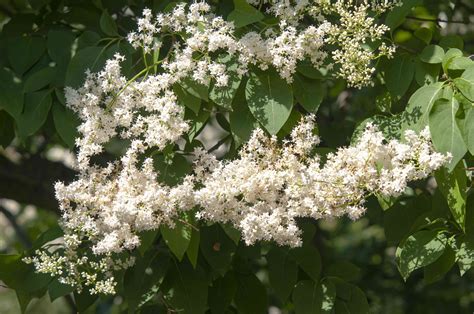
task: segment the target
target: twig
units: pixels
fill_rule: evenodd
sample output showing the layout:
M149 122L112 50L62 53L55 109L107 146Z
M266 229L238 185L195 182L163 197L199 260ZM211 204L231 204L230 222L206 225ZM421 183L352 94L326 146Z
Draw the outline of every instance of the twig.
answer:
M212 147L208 150L208 153L211 153L216 150L230 138L231 138L231 136L229 133L228 135L224 137L224 138L220 140Z
M199 231L199 228L190 223L183 219L178 219L178 221L186 225L187 225L196 231Z
M448 20L440 19L435 19L425 18L412 16L408 16L405 18L409 19L421 21L431 22L435 23L439 23L458 24L468 24L471 22L461 21Z
M395 43L396 46L402 49L407 51L408 52L415 54L418 53L415 50L405 46L398 43Z
M470 13L474 13L474 7L472 7L468 5L462 1L457 1L455 5L456 6L462 7L463 8Z

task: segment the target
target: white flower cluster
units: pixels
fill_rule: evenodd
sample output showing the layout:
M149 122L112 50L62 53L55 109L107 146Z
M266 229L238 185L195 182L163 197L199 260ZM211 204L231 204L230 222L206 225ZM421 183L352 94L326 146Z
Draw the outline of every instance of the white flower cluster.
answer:
M120 61L123 61L123 57L116 54L114 59L108 60L103 70L98 73L88 73L84 85L77 90L69 87L65 88L66 104L77 113L83 122L78 129L82 137L76 139L76 144L79 149L78 156L79 169L88 169L91 157L101 153L105 144L115 137L119 137L130 140L141 139L141 145L137 145L134 149L142 146L164 148L166 144L177 140L182 134L188 130L188 124L183 120L184 108L177 104L177 99L171 88L173 83L179 80L179 77L172 79L166 74L150 75L140 81L128 80L121 74Z
M383 44L377 49L369 49L368 44L381 40L383 35L389 29L384 25L377 25L370 12L380 13L392 7L397 1L372 2L364 1L359 4L352 0L339 0L335 2L307 0L299 1L281 0L268 3L267 13L278 18L279 22L275 24L268 24L263 20L261 31L236 32L233 22L227 21L211 12L211 8L206 2L195 2L188 6L184 3L178 4L170 13L160 13L154 18L150 10L145 10L143 18L139 19L139 30L130 34L128 39L135 48L142 47L147 53L156 47L158 39L168 36L175 38L172 54L164 66L171 75L188 75L200 83L208 84L211 79L215 79L216 85L225 86L228 79L225 65L219 63L212 57L212 53L225 53L237 56L240 74L246 74L250 65L255 65L264 70L270 66L274 67L283 78L291 82L299 62L307 60L317 69L323 67L330 69L334 66L338 69L336 75L347 80L348 84L359 88L370 84L373 70L371 62L383 55L391 56L395 48ZM306 16L313 21L307 25L301 22Z
M310 151L320 140L311 133L314 127L312 119L308 119L293 130L290 141L280 146L275 137L267 137L262 130L256 130L236 160L217 163L209 168L213 170L201 180L203 187L196 191L196 201L202 209L199 213L200 217L213 222L230 222L242 232L243 238L248 245L260 240L275 241L281 245L300 246L300 231L296 224L295 217L311 217L316 219L346 215L356 220L365 211L364 200L371 194L379 194L385 196L396 196L403 192L409 181L425 178L434 170L446 163L451 157L434 152L427 128L419 136L408 130L405 135L406 143L393 140L386 143L382 133L373 125L368 125L356 145L340 149L335 153L328 154L326 163L321 165L320 156L311 156Z
M268 13L277 17L288 21L297 22L303 18L305 13L310 12L312 16L316 16L322 12L328 13L332 11L334 6L340 6L344 5L348 8L355 5L361 5L369 7L374 13L382 13L394 7L402 4L401 0L365 0L361 1L353 0L287 0L247 0L248 3L256 6L265 5L268 7L267 11Z
M143 162L138 160L138 153L143 154L142 147L136 147L124 156L119 163L111 163L105 168L91 167L70 185L56 184L57 197L63 212L63 227L65 234L64 249L59 253L42 252L29 261L34 263L38 271L60 275L62 281L79 287L92 286L91 293L112 293L115 283L111 269L122 269L131 265L133 261L117 257L121 253L131 250L140 244L139 232L156 229L163 225L173 226L180 213L198 207L197 218L211 222L230 223L241 231L244 240L248 245L260 241L274 241L280 245L299 246L301 232L296 223L297 217L311 217L315 219L347 215L355 220L365 212L364 201L370 195L396 196L403 192L408 182L424 178L450 160L450 156L434 152L427 128L418 135L411 131L405 132L405 142L393 140L386 142L381 132L373 125L369 124L356 144L329 154L323 165L320 156L313 154L313 149L319 142L319 138L313 134L315 117L309 116L294 128L289 139L280 144L275 137L269 137L260 129L255 130L249 141L241 150L238 158L231 161L219 161L213 156L202 150L196 150L194 166L194 174L186 176L181 183L171 187L160 184L151 158L145 158ZM86 244L85 253L79 253L80 244ZM131 146L141 145L137 140Z
M138 32L130 34L129 39L135 48L142 47L147 54L161 46L160 40L170 35L174 42L166 58L148 66L129 81L121 73L120 63L124 58L119 55L108 61L102 71L88 74L84 85L78 89L66 88L67 105L77 113L83 122L79 128L81 137L76 140L79 177L68 185L56 183L56 193L63 215L64 242L60 249L46 249L26 261L33 263L38 271L61 277L61 281L81 289L88 286L91 293L113 293L115 284L112 270L128 268L134 261L126 253L140 245L139 232L158 229L162 225L172 226L181 213L198 207L198 217L213 222L230 222L241 231L245 242L249 244L262 240L272 240L282 245L296 246L300 244L300 232L294 220L298 217L336 217L346 214L353 218L359 217L365 209L363 203L368 194L397 195L403 191L408 181L423 178L446 162L448 157L434 152L427 131L417 135L408 131L405 144L395 141L385 143L382 134L369 125L357 145L341 149L328 157L323 166L319 156L312 154L320 139L313 134L314 118L309 116L293 130L289 140L279 143L275 137L269 137L261 130L256 130L235 161L219 161L202 150L196 150L194 172L172 187L160 183L150 153L178 140L189 128L173 90L174 85L188 79L208 85L212 79L219 86L226 86L229 80L226 65L217 61L220 54L225 52L238 60L238 72L245 75L252 64L263 69L273 67L290 83L299 61L308 60L316 67L331 66L332 60L340 65L339 75L347 76L349 84L359 87L370 83L370 61L384 53L390 54L390 50L375 52L362 48L366 41L381 38L386 26L377 26L368 11L376 8L366 2L356 5L351 1L284 1L266 3L269 13L279 18L279 24L265 26L260 32L237 32L233 24L211 13L211 7L203 2L176 5L172 11L154 16L147 9L139 22ZM91 158L102 153L105 145L116 137L131 143L122 158L103 167L92 162ZM301 26L298 22L305 17L313 18L315 25ZM340 19L340 23L329 22L331 14ZM159 62L163 67L158 73L154 70ZM379 7L378 11L388 8L387 4ZM325 49L328 44L335 47Z
M371 77L376 68L370 66L372 61L381 55L385 55L391 57L395 50L395 46L388 46L384 43L381 43L377 51L372 51L369 47L364 48L364 45L368 45L382 38L383 34L390 29L384 25L376 25L374 18L369 15L369 11L372 9L367 1L362 4L348 9L345 1L338 1L331 7L340 16L338 24L331 24L328 30L327 42L334 45L340 45L340 48L333 51L332 56L334 62L340 66L338 75L357 87L373 85ZM377 10L382 10L383 6Z

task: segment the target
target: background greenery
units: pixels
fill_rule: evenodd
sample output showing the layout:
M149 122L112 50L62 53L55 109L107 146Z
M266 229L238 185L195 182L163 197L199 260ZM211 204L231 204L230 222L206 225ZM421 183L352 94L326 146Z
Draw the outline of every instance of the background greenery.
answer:
M69 313L76 310L91 313L117 313L139 311L143 313L164 313L182 309L186 313L262 313L268 310L286 313L472 313L474 308L474 202L472 179L474 144L474 69L470 57L474 42L474 4L467 0L443 1L409 0L380 19L392 29L386 38L399 46L394 59L378 59L374 87L359 90L346 88L344 81L332 79L301 64L293 86L277 81L296 95L289 114L282 118L283 127L270 123L262 126L284 138L302 114L316 112L323 153L349 143L367 119L376 121L388 137L398 137L403 129L430 126L435 146L439 151L452 151L454 159L449 168L436 173L437 188L434 179L414 183L399 199L369 199L368 213L356 222L345 219L319 221L303 220L304 246L298 249L280 248L267 242L246 248L233 228L218 225L206 226L185 217L191 224L180 224L176 230L165 229L143 235L146 240L135 254L140 262L120 276L119 296L98 298L85 294L72 293L72 289L47 276L37 274L19 259L43 244L62 235L57 225L58 211L53 189L54 181L71 181L75 174L68 166L78 123L77 118L64 105L63 86L79 86L87 69L97 70L117 51L128 57L124 72L130 76L137 72L141 53L134 52L123 37L136 26L134 18L147 6L155 11L164 10L172 1L97 0L91 1L57 0L0 0L0 148L0 209L1 213L0 278L4 284L0 291L0 313ZM215 92L182 90L187 117L194 121L193 133L187 138L190 150L199 140L225 158L232 158L258 122L251 99L246 98L242 87L258 77L254 75L238 84L231 99L221 100ZM171 148L156 166L164 169L162 179L171 185L190 169L185 159ZM240 0L211 1L225 18L242 4ZM110 156L121 154L121 143L115 143L107 149Z

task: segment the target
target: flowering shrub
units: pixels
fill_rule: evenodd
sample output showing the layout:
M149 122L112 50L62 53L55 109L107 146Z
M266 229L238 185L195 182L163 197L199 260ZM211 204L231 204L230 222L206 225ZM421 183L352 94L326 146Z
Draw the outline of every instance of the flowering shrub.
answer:
M463 275L474 264L474 245L467 217L471 204L468 172L474 150L474 62L463 54L461 38L445 36L431 44L434 29L415 27L413 43L406 44L394 35L398 27L409 20L417 1L342 0L304 1L237 0L219 1L168 2L138 11L137 5L126 5L112 16L103 7L99 25L103 38L68 21L73 30L49 30L46 43L49 65L39 70L29 68L42 60L16 62L12 51L8 53L10 64L0 74L8 84L0 99L6 122L16 125L18 141L23 142L40 130L51 108L53 125L61 140L75 151L73 179L56 181L54 188L61 215L58 232L42 235L25 254L5 255L0 261L4 267L28 269L46 283L31 291L15 285L13 275L0 276L1 280L18 291L20 303L25 309L30 299L47 291L52 299L74 293L75 308L85 311L99 297L123 295L128 312L152 310L223 313L230 308L243 313L264 313L268 307L265 280L274 296L273 305L303 313L337 312L367 313L370 307L364 292L353 283L353 265L321 259L313 228L322 221L357 220L372 210L383 214L386 239L398 245L394 258L403 279L423 267L427 282L439 280L457 262ZM370 112L349 114L350 119L333 124L331 111L357 110L358 98L343 100L348 93L361 96ZM403 208L421 196L433 201L433 209L425 212ZM10 40L26 41L34 49L45 49L42 37L18 37ZM58 12L73 15L75 7L63 6ZM393 232L407 211L408 222ZM338 109L326 101L336 94ZM11 95L22 94L20 109ZM62 42L69 42L73 50L63 51ZM342 138L333 133L349 126L350 132L341 131ZM208 136L221 136L216 145ZM257 278L255 267L264 271ZM265 265L257 261L265 255Z

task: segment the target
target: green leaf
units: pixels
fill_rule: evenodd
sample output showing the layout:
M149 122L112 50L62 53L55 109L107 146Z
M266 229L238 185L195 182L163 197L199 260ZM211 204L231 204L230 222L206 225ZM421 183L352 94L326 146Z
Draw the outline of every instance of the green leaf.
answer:
M456 165L463 157L467 151L467 148L465 144L460 130L457 123L456 114L459 108L459 102L453 97L449 99L442 98L435 101L429 115L429 125L433 143L436 149L437 150L444 153L450 152L453 156L452 160L448 166L448 170L452 171Z
M78 132L77 129L80 123L79 119L73 111L56 102L52 106L53 119L55 127L57 132L61 138L69 147L69 148L73 148L75 144L75 140L78 136Z
M13 73L2 68L0 68L0 109L3 109L16 119L17 119L23 110L24 101L23 88L20 79L16 78Z
M418 132L422 130L428 123L429 114L434 103L442 94L443 87L443 83L435 83L433 84L424 86L418 89L409 99L407 107L403 113L402 126L402 130L412 129Z
M214 224L210 226L201 228L200 233L201 233L200 248L203 255L212 268L220 274L224 275L230 266L236 247L235 243L229 238L219 224Z
M399 97L403 96L409 87L413 79L415 71L415 64L414 59L407 55L403 55L393 59L389 64L387 70L385 74L385 79L387 88L391 94L395 97Z
M451 59L447 66L448 69L451 70L465 70L471 66L473 66L474 63L470 58L461 56L459 57L455 57Z
M191 238L190 242L186 251L186 254L194 269L195 268L196 268L198 258L200 242L200 231L193 228L192 231Z
M320 67L316 68L311 62L307 61L301 61L297 66L297 72L301 74L305 77L311 79L317 79L319 80L326 79L328 75L328 70L325 68Z
M22 291L15 291L17 298L18 302L20 306L21 313L25 313L28 306L31 301L34 297L34 296L29 293L26 293Z
M268 71L260 74L252 73L247 83L245 93L248 105L250 110L254 116L264 127L269 133L273 135L277 134L288 118L291 112L293 104L293 94L290 86L273 71Z
M437 45L427 45L422 51L419 56L420 60L426 63L433 64L435 64L442 63L445 53L443 48Z
M155 169L159 172L159 180L171 186L178 183L191 171L191 167L189 163L186 158L182 155L178 154L173 155L169 156L162 155L154 156L154 165Z
M215 115L216 120L221 128L226 131L229 132L231 132L230 127L230 125L226 117L223 113L219 112Z
M326 270L326 274L329 276L333 276L338 277L344 280L345 281L353 281L357 280L360 276L360 268L353 264L347 261L337 261L335 262L330 264Z
M55 224L48 229L44 232L39 235L34 241L30 249L30 252L34 252L35 250L39 249L44 245L47 243L57 239L63 236L64 232L63 231L59 225Z
M104 47L88 47L78 51L71 60L69 64L67 69L66 76L65 85L71 87L76 88L82 85L85 79L85 74L86 70L90 70L92 72L97 72L104 65L106 60L105 49Z
M375 101L375 105L378 110L383 113L389 113L391 112L392 104L392 97L388 91L384 92L384 93L377 95Z
M159 232L160 231L156 229L154 230L148 230L140 232L139 236L140 238L140 244L138 248L139 253L143 256L144 256L147 251L153 244Z
M200 113L199 112L201 107L201 98L195 96L190 93L186 92L178 83L173 86L173 90L176 95L178 99L178 103L191 109L196 115Z
M396 202L397 201L397 197L391 196L376 195L377 200L381 208L385 211L392 207Z
M430 204L419 197L417 198L411 198L402 202L398 202L396 203L384 213L383 224L386 239L389 244L398 244L401 240L407 236L412 229L416 219L431 208Z
M28 70L31 66L37 62L44 53L46 46L44 39L40 37L30 36L19 36L17 37L13 37L9 40L7 53L9 62L16 73L22 74Z
M296 314L309 314L332 313L336 296L336 290L333 284L329 281L323 281L320 283L315 283L309 280L305 280L297 283L292 296Z
M26 264L22 261L22 256L18 254L12 255L6 255L2 254L0 257L0 280L10 288L15 290L22 312L24 312L30 301L35 297L42 297L47 292L47 287L53 278L48 274L40 274L36 272L33 266L34 265Z
M85 30L77 39L77 50L79 51L90 46L94 46L98 44L98 43L101 39L101 36L97 33L93 31Z
M245 0L234 0L234 10L228 15L227 20L229 21L233 21L236 28L243 27L256 22L260 21L264 19L264 15L257 9L252 6Z
M407 240L398 247L396 252L398 268L405 281L413 271L430 264L437 260L444 252L446 245L446 238L444 234L433 230L423 230L416 233L407 238Z
M226 65L226 72L229 78L227 86L219 87L215 85L210 89L209 98L218 105L230 111L232 110L232 106L233 100L239 88L242 78L242 77L237 70L239 65L235 57L231 57L230 55L222 55L218 57L217 61L222 64Z
M421 0L404 0L401 6L397 6L388 12L387 16L385 20L385 24L390 28L392 32L399 26L404 22L405 18L412 10L415 7L422 4L424 2Z
M447 72L448 67L450 63L454 58L458 57L462 57L463 55L462 51L458 49L454 48L452 48L447 51L443 58L442 65L444 72Z
M290 251L291 256L296 262L299 267L312 279L316 282L318 281L320 276L321 270L321 258L319 252L315 247L310 244L305 244L301 247L295 248Z
M346 313L350 314L355 313L365 313L363 314L369 313L369 307L366 296L362 290L356 286L352 284L348 283L341 279L336 277L328 277L328 281L334 285L336 289L335 313Z
M454 78L454 82L456 86L464 96L472 102L474 102L474 66L470 66L472 67L467 68L459 78Z
M31 6L33 9L38 10L40 9L51 2L51 0L28 0L28 2Z
M306 219L308 220L299 221L298 226L302 231L302 236L301 234L303 245L303 247L310 247L315 248L313 247L314 243L314 239L316 232L316 228L315 221L311 219ZM317 153L324 157L324 153L319 152ZM314 253L310 253L310 255L314 257Z
M180 84L184 89L185 91L189 93L195 97L199 98L207 102L209 100L208 96L209 92L209 87L205 85L195 81L193 79L187 78L183 80L182 80Z
M293 87L294 95L296 99L308 112L312 113L316 113L324 97L325 92L324 87L321 80L314 80L306 78L300 75L296 74L294 77Z
M425 283L430 284L435 282L441 280L444 276L452 267L455 264L456 260L455 252L451 247L447 246L444 252L436 261L431 264L427 265L424 269L424 279Z
M51 302L59 298L69 294L73 292L74 288L71 286L61 283L56 279L52 281L51 282L48 287L48 291Z
M235 141L239 145L247 141L250 137L252 132L258 125L258 123L253 116L246 102L245 95L245 90L243 85L238 91L235 97L232 105L233 109L229 114L229 120L231 131Z
M24 110L17 119L18 133L19 137L23 139L35 133L45 122L47 118L49 111L51 107L52 99L50 91L38 91L40 92L29 93L25 95L25 105Z
M441 68L438 64L429 64L416 60L415 80L416 80L419 85L422 86L426 84L432 84L438 81L438 79Z
M109 36L114 37L119 35L118 32L117 26L114 20L107 11L103 11L101 16L100 19L100 25L101 29L105 34Z
M188 133L189 141L193 141L194 138L200 134L210 117L210 112L207 110L200 110L199 114L197 115L191 115L193 114L186 115L185 113L185 119L192 119L192 124L191 122L190 130Z
M171 261L170 256L166 253L159 252L155 250L150 250L145 256L138 258L133 267L129 268L125 271L123 282L124 290L124 297L127 302L129 308L129 312L133 313L139 306L144 299L146 299L146 294L151 290L153 286L159 287L170 266Z
M98 298L98 295L92 295L86 290L85 290L80 293L79 294L76 290L74 293L74 298L76 307L79 313L83 313L84 312L94 304Z
M47 40L47 47L48 53L52 60L58 63L65 63L69 61L72 55L73 49L73 45L75 38L75 34L68 30L53 30L48 31Z
M11 288L16 289L20 287L23 284L15 280L17 270L22 272L27 270L24 264L21 263L21 255L17 254L0 254L0 278L5 284Z
M275 246L267 253L266 258L268 262L268 270L270 283L278 298L284 303L290 295L297 281L298 269L296 262L293 259L288 250Z
M452 48L456 48L460 50L464 49L464 42L462 38L458 35L443 35L440 40L439 45L445 49Z
M336 301L336 313L339 313L339 307L342 306L347 313L364 314L369 313L369 305L365 293L361 289L354 285L351 285L351 295L350 300L344 302L344 301L340 300Z
M425 44L429 45L429 44L431 41L433 34L432 30L428 28L424 27L419 27L421 28L417 28L414 33L415 37L416 37L423 41Z
M471 104L471 107L467 112L465 116L464 130L465 134L465 142L469 151L473 156L474 154L474 108Z
M212 285L209 289L208 303L212 313L217 314L225 313L232 301L237 290L237 281L235 276L233 272L227 272L224 277L221 277L215 280Z
M163 238L166 244L176 257L181 261L185 253L188 248L192 235L192 231L191 226L180 221L177 221L175 227L171 228L164 225L161 226L160 230Z
M467 178L463 163L460 161L451 173L443 168L436 171L435 176L439 189L445 197L448 203L451 212L456 222L464 232L465 230L466 207L467 191Z
M112 59L114 58L115 54L119 54L125 57L125 60L120 62L121 70L122 74L126 76L130 76L132 68L132 55L135 51L133 47L129 43L125 41L118 41L113 44L105 49L104 54L103 61L99 59L97 63L98 70L102 70L104 63L105 65L105 60Z
M241 237L240 231L234 227L230 224L220 224L220 225L226 234L235 244L236 245L238 245Z
M24 86L24 91L25 93L32 92L36 91L46 86L51 83L55 76L56 72L56 68L47 66L29 76L27 80L25 81Z
M352 144L353 143L357 142L365 129L368 123L371 123L377 126L379 129L387 139L401 139L401 122L404 116L400 115L385 116L383 115L375 115L364 120L358 125L354 131L351 140Z
M171 268L169 275L172 281L172 293L169 298L170 303L178 312L194 314L201 314L205 312L207 306L208 292L208 284L205 273L199 268L193 269L191 265L187 263L181 263Z
M462 236L456 240L456 260L458 264L460 271L460 275L462 276L469 270L474 266L474 239L471 237Z
M296 110L292 110L287 120L283 126L279 131L277 134L277 137L282 138L283 138L289 135L295 126L301 121L303 116L300 112Z
M267 313L268 309L268 300L266 291L263 285L255 275L251 274L242 274L237 277L238 285L236 293L234 299L235 304L239 313L246 314L254 314Z
M4 111L0 110L0 147L4 148L8 146L14 138L15 137L14 128L14 121L12 117Z
M194 217L195 214L191 214L187 216L189 220L195 227L196 228L192 228L191 237L188 247L186 251L186 254L194 269L196 267L199 254L199 244L201 240L201 232L196 221Z

